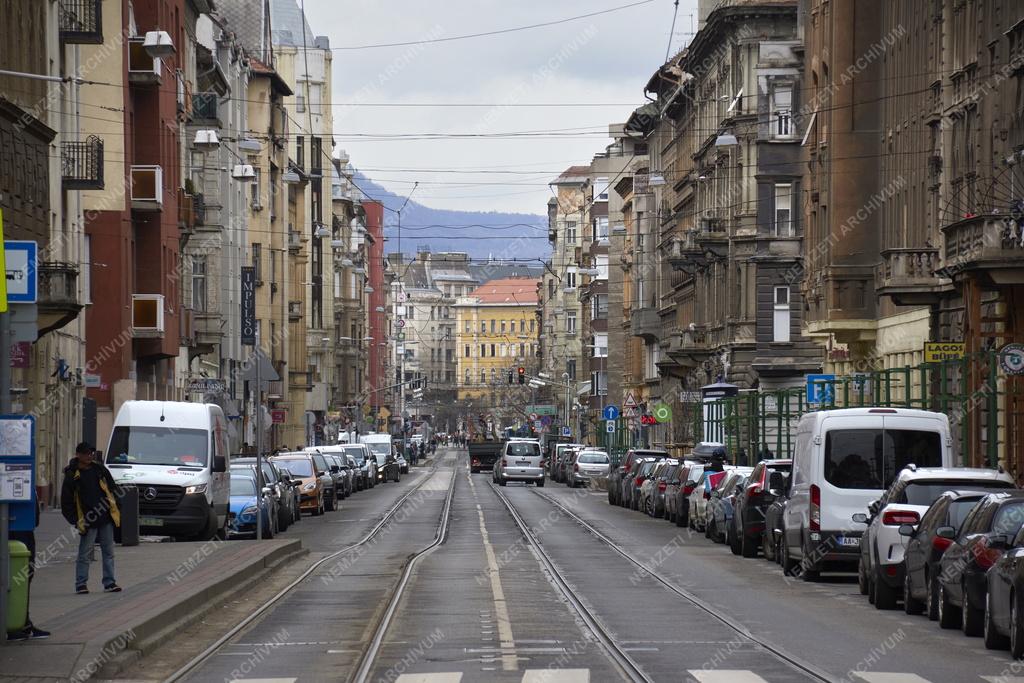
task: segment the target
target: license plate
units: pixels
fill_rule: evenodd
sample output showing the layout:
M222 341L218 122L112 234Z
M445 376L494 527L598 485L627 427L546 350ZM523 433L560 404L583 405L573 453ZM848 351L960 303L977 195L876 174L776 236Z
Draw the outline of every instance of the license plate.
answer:
M162 518L152 517L139 517L139 525L149 527L161 527L164 525L164 521Z
M519 460L521 461L517 461L517 465L524 466L529 466L531 461L527 460Z
M860 543L860 537L836 537L837 543L838 545L848 547L859 547Z

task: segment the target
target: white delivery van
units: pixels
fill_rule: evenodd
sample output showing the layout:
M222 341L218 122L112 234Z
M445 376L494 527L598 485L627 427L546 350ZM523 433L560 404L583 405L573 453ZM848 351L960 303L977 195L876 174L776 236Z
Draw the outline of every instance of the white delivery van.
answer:
M392 435L385 433L370 433L359 436L359 442L367 445L374 457L377 463L378 481L383 479L384 465L388 456L392 454L393 450L392 441Z
M790 498L783 515L783 566L786 573L798 573L806 579L814 579L825 562L855 565L860 557L860 540L867 525L852 520L854 514L864 512L871 502L881 497L903 468L911 462L918 467L951 467L953 458L949 422L946 415L923 410L881 407L828 410L804 414L798 423L790 485Z
M227 420L218 405L184 402L144 401L126 401L118 412L105 456L105 463L117 483L137 487L139 494L139 522L141 534L167 536L180 540L207 540L226 535L230 491L229 460L231 450Z

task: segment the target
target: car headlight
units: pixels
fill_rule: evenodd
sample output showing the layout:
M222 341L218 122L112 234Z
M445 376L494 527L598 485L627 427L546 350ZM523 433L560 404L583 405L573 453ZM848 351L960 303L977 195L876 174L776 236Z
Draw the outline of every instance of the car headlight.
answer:
M316 487L316 483L315 481L313 482L309 482L303 485L302 490L305 491L311 491L315 489Z
M241 513L241 516L253 516L256 514L257 510L256 506L251 505L244 508Z
M202 494L207 492L207 486L206 482L201 484L191 485L186 487L185 491L186 495L191 494Z

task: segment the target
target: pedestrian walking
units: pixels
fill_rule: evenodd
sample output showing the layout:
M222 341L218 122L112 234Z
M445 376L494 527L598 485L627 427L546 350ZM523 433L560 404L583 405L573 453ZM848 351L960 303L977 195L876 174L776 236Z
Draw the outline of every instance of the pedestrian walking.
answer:
M36 555L35 529L27 531L9 530L9 540L23 542L30 554L27 577L11 576L12 583L19 582L27 578L29 585L29 602L31 593L31 584L34 574ZM50 637L50 632L37 628L31 620L30 611L27 606L25 627L19 631L7 631L7 640L12 641L18 641L32 639L44 639ZM36 503L35 527L39 527L42 505L37 492Z
M711 462L707 470L711 472L724 472L724 466L728 463L725 449L721 447L715 447L712 453Z
M90 556L93 545L98 541L101 547L102 559L102 581L105 592L119 592L123 589L115 581L114 552L114 526L120 526L120 512L117 501L120 491L108 469L101 463L95 460L95 449L90 443L82 442L76 448L75 456L65 469L61 495L61 509L66 520L77 528L80 537L76 568L75 593L88 594L88 577Z

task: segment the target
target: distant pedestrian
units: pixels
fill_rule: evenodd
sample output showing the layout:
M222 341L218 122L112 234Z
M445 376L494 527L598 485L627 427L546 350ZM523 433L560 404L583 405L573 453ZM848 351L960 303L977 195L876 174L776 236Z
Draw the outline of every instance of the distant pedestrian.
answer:
M724 467L727 463L726 450L722 447L715 447L712 453L711 462L708 468L708 471L715 472L724 472Z
M61 495L61 507L64 518L78 529L80 537L76 568L75 590L79 595L88 593L88 577L91 549L98 540L102 554L102 581L105 592L121 592L121 588L116 582L114 574L114 526L120 526L120 512L117 501L120 491L108 469L101 463L95 460L95 449L90 443L82 442L76 448L75 456L65 469Z
M35 534L34 529L26 531L9 531L9 540L23 542L30 554L27 577L29 584L29 598L30 600L31 584L34 574L36 559L36 551ZM44 639L50 637L50 632L38 628L32 623L29 610L27 605L26 612L26 626L19 631L7 631L7 640L12 641L18 641L30 639ZM35 527L39 527L42 504L37 493L36 504ZM16 584L24 578L17 576L11 576L11 584Z

